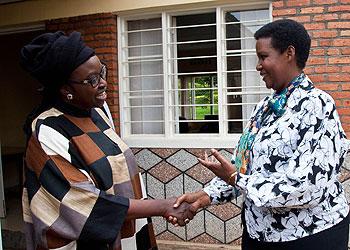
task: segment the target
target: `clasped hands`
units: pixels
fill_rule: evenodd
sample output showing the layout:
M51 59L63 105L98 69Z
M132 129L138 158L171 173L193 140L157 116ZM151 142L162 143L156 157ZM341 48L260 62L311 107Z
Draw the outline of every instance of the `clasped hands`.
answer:
M168 209L168 210L163 216L166 220L176 226L183 226L190 222L193 218L198 210L207 206L211 204L210 198L203 190L191 193L187 193L175 198L170 199L170 201L174 201L173 207ZM204 166L213 172L217 176L228 183L230 182L230 178L235 171L235 167L216 150L211 148L211 152L213 157L210 160L205 152L205 158L203 159L198 158L198 161Z

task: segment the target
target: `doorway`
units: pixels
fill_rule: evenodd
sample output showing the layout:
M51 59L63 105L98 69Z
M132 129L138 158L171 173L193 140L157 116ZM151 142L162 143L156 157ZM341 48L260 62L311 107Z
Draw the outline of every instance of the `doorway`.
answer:
M44 31L29 31L27 32L20 32L9 34L0 34L0 53L1 57L0 64L0 84L1 88L0 93L0 139L2 168L0 172L0 184L3 179L3 188L0 193L0 199L3 192L5 196L0 203L0 214L5 218L2 218L3 242L4 246L9 247L13 244L18 245L19 242L6 242L6 235L9 231L14 232L23 232L23 222L21 208L21 198L23 178L22 162L25 145L25 137L22 128L25 118L30 111L37 105L40 100L40 96L38 92L39 84L27 73L20 67L19 62L20 48L29 42L36 36Z

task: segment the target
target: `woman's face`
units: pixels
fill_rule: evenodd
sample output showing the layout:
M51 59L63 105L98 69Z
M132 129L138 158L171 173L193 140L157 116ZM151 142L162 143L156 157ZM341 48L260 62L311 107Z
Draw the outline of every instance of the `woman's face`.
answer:
M290 66L290 59L287 52L280 53L279 51L273 48L271 42L272 38L259 38L256 43L256 50L258 61L256 68L260 73L265 83L267 88L271 88L277 92L283 90L288 84L291 79L289 79Z
M107 97L106 91L107 87L107 83L105 79L101 78L101 70L104 71L103 66L97 56L94 56L82 64L71 73L70 79L73 82L69 84L71 92L74 98L68 102L80 108L88 110L94 107L102 107ZM86 80L90 80L95 77L101 81L94 87L90 84L78 84Z

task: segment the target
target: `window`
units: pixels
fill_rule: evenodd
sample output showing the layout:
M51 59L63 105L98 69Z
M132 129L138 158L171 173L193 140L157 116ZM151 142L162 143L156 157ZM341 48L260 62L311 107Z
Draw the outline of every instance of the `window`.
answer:
M238 10L234 7L219 7L193 12L182 11L177 13L161 13L143 18L137 17L118 17L120 77L121 130L123 138L132 146L148 146L141 141L149 141L149 146L155 146L155 141L161 142L161 146L169 146L170 141L179 141L175 146L183 146L181 140L185 141L194 138L193 143L211 139L235 138L240 134L256 103L269 93L256 70L255 40L253 36L255 31L271 20L269 8L265 6L259 6L255 9Z

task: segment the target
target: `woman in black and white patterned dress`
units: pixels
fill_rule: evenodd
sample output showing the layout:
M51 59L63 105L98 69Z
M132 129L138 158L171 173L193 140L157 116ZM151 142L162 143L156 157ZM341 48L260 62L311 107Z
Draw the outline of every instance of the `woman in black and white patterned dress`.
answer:
M193 211L211 204L226 202L236 197L238 189L244 196L242 249L294 249L347 250L349 226L348 219L349 207L341 184L337 178L348 146L333 99L327 93L314 87L313 83L303 72L309 53L311 40L304 27L295 21L286 19L272 22L264 26L255 33L258 62L256 67L268 87L274 90L273 95L264 99L256 106L235 150L231 163L224 159L216 150L212 150L212 154L219 161L198 160L217 175L204 190L179 196L175 207L184 201L191 202Z

